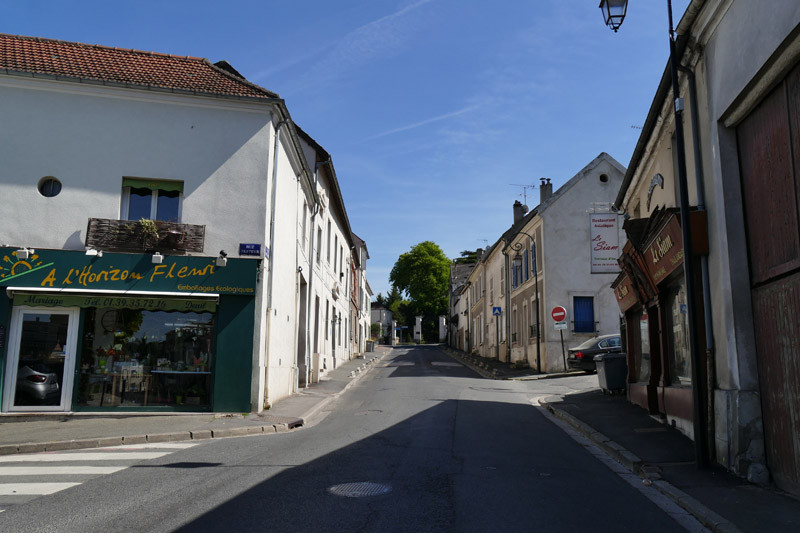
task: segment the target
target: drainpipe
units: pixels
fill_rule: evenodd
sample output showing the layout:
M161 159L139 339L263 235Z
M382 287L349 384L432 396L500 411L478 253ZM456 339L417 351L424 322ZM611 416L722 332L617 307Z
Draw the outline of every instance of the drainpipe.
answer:
M274 251L275 233L276 203L277 173L278 165L278 149L282 128L287 122L287 120L282 120L277 124L273 149L273 165L270 213L270 221L269 254L267 282L267 300L266 333L265 362L265 384L264 401L265 407L269 407L271 404L269 396L269 378L271 327L273 311L273 286L275 249Z
M714 387L715 383L714 344L709 277L708 255L702 255L700 259L704 316L706 366L707 416L709 421L714 421ZM696 79L692 69L679 65L679 70L688 76L690 95L690 115L693 140L693 152L694 156L698 211L706 212L703 178L702 156L698 126L699 122L698 115ZM709 446L709 457L715 458L714 433L714 425L710 423L706 425Z

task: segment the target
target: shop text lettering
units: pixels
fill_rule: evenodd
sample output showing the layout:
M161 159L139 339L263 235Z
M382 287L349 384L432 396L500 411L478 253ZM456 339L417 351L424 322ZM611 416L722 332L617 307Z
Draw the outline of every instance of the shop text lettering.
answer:
M593 245L593 251L613 251L618 249L620 247L617 245L612 245L605 241L599 234L592 239Z
M668 235L663 239L657 238L654 244L650 248L652 256L653 263L655 264L659 262L669 251L673 247L674 243L670 235Z
M93 265L89 265L82 268L70 268L61 283L64 287L75 284L85 287L104 282L133 281L146 280L152 283L160 278L165 279L177 278L182 279L197 277L206 277L214 274L214 264L209 264L202 268L184 266L179 267L174 263L170 265L155 265L148 278L146 273L111 267L93 271ZM57 269L53 267L41 283L42 287L54 287L58 280Z

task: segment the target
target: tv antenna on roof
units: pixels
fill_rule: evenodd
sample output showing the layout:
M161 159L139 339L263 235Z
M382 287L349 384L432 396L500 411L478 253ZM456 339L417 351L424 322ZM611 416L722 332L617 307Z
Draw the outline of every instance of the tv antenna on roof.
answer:
M524 202L523 200L523 204L527 205L527 190L535 188L535 186L533 185L519 184L510 184L508 185L522 187L523 191L521 195L519 196L523 196Z
M486 239L479 238L475 240L483 241L482 242L484 243L484 247L485 249L488 245L488 240Z

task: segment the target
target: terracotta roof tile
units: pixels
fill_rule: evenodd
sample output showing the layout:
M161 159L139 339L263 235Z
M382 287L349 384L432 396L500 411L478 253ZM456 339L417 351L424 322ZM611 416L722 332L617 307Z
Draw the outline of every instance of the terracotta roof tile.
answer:
M180 56L31 37L0 34L0 70L38 74L137 86L219 95L264 98L278 98L277 94L262 88L213 65L206 59L187 56Z

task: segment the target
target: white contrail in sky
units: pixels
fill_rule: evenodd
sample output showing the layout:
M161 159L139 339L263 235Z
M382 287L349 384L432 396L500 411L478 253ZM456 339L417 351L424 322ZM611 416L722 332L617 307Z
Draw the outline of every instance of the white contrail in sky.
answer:
M459 110L433 117L408 125L385 131L367 138L366 140L371 140L397 133L413 129L432 123L444 120L470 112L476 109L478 106L470 106Z

